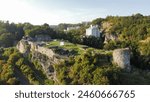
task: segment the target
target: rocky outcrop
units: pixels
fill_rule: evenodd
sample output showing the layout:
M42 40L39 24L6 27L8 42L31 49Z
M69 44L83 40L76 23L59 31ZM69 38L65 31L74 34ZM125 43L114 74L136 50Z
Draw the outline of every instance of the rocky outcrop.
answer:
M28 42L29 41L23 40L22 40L18 42L17 46L16 46L20 53L22 53L26 55L30 52L30 48Z
M26 56L27 55L30 53L32 54L32 60L37 60L39 62L46 74L49 79L53 79L54 81L58 80L56 78L55 71L53 67L53 64L55 64L59 62L61 60L63 60L59 57L58 56L52 49L51 49L41 46L40 42L36 42L30 41L23 39L20 41L19 42L16 47L17 47L18 50Z
M45 73L48 78L54 80L56 82L58 82L56 77L56 73L53 67L53 64L56 63L53 58L49 58L45 55L38 52L34 52L33 54L32 52L32 56L31 61L35 61L34 60L38 61L38 62L42 67Z
M130 50L128 48L124 48L122 49L117 49L113 51L113 59L114 63L116 63L119 67L128 71L132 70L131 69L130 60Z
M19 40L19 42L16 47L17 47L17 48L20 52L24 54L28 54L30 52L38 52L45 55L49 58L54 58L56 55L53 50L45 47L41 46L40 42L35 42L22 39L20 42Z
M111 34L106 33L105 35L105 39L104 43L106 43L110 41L111 39L113 41L117 41L118 39L117 35Z

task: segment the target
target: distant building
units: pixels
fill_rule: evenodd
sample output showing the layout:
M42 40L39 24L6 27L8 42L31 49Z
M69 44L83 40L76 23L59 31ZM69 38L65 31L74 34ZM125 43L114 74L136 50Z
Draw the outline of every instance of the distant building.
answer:
M87 30L86 28L86 36L91 36L100 37L101 32L100 31L97 25L95 26L91 25Z
M65 31L76 30L80 28L80 26L77 26L73 27L67 27L67 30L63 30Z

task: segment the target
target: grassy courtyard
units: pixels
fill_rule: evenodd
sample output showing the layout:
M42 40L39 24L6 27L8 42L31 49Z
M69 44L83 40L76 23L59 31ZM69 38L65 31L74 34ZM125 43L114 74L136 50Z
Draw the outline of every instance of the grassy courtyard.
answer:
M60 45L60 44L62 41L58 40L54 40L49 42L46 44L46 47L51 48L55 47L62 48L68 50L72 50L76 51L79 55L83 54L86 50L90 50L95 52L96 53L107 54L112 52L110 51L106 51L98 49L97 49L83 45L78 44L74 44L66 41L63 41L64 43L64 45Z
M64 45L60 45L60 44L62 41L58 40L54 40L52 41L47 43L46 46L46 47L50 48L53 47L57 47L62 48L68 50L73 50L78 52L78 54L81 54L85 52L84 48L87 46L83 45L75 44L69 42L63 41L64 42Z

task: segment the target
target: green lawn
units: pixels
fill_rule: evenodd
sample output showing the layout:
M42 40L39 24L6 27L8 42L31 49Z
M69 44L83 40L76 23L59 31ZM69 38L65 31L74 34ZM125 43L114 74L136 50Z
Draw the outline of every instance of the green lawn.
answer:
M55 41L55 40L52 41L47 43L46 47L49 47L47 48L58 46L56 47L63 48L69 50L73 50L77 51L79 55L84 53L85 51L83 48L88 46L78 44L74 44L69 42L64 41L64 45L62 46L60 46L60 42L62 41L58 40ZM90 47L86 48L92 50L97 53L101 53L106 54L107 53L111 53L111 51L106 51L93 48Z
M83 45L75 44L67 42L66 43L65 41L63 46L60 46L60 42L62 42L58 40L56 41L52 41L47 43L46 47L50 47L48 48L57 46L61 48L63 48L69 50L74 50L78 52L78 54L80 54L84 53L85 50L81 48L85 46Z

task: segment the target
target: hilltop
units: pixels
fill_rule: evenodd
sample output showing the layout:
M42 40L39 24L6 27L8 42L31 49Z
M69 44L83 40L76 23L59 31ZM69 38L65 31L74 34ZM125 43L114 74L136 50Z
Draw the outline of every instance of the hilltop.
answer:
M150 20L150 16L144 16L141 14L134 14L136 15L122 17L116 16L109 16L105 18L98 18L90 22L85 23L73 24L60 24L52 28L48 24L40 25L33 25L29 23L17 24L6 22L0 21L0 26L0 84L150 84L149 80L150 78L149 69L150 71L150 51L149 53L150 45L150 26L149 22ZM91 25L95 25L101 33L99 37L91 36L86 36L86 31Z

